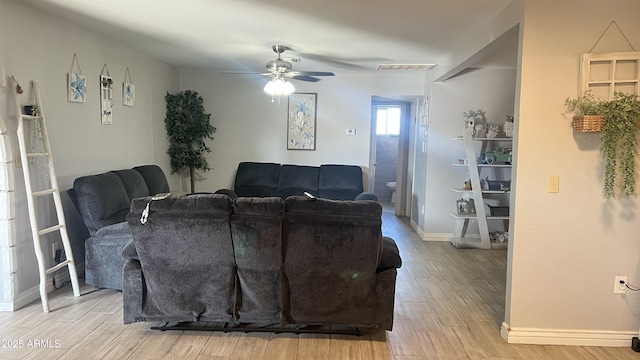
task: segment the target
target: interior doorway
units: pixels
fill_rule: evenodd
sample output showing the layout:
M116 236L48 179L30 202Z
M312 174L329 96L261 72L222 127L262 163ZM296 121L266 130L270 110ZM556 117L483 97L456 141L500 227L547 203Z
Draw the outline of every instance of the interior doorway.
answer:
M378 201L386 208L393 208L397 216L409 216L409 206L407 198L407 190L411 188L411 180L408 175L409 159L410 120L415 117L415 110L418 99L414 97L381 97L373 96L371 104L372 127L371 125L370 170L369 189L378 197Z

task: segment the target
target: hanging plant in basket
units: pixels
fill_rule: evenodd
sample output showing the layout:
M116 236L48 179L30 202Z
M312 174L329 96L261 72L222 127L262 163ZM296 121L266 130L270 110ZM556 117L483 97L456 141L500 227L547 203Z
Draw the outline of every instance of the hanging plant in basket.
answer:
M618 173L622 176L622 194L626 197L635 194L635 161L638 143L637 134L640 121L640 101L637 94L628 94L620 92L615 92L613 100L606 102L603 107L603 113L606 119L601 140L601 153L605 167L604 182L604 194L607 199L615 197L615 186Z
M583 95L574 99L568 98L565 101L565 106L567 110L573 114L573 127L576 132L599 132L603 130L605 119L603 115L603 107L606 102L602 100L596 99L590 91L586 91Z

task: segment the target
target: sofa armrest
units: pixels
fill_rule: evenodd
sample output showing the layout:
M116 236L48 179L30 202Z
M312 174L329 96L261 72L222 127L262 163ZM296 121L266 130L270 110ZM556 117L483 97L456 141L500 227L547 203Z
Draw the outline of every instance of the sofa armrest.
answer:
M220 194L229 196L232 200L234 200L238 198L238 196L233 190L227 189L220 189L216 191L215 194Z
M123 316L124 324L128 324L145 320L142 316L143 290L144 285L142 277L141 263L137 260L127 260L123 268L123 287L122 291L123 297ZM132 245L131 241L128 245Z
M135 260L139 261L139 258L133 240L130 240L124 247L122 251L122 257L126 260Z
M356 201L361 200L371 200L376 201L378 200L377 196L370 192L363 192L358 195L357 195L355 199Z
M392 268L400 268L402 265L402 261L400 256L398 247L393 239L388 237L383 237L382 240L383 245L383 249L380 261L377 267L377 273L379 273Z

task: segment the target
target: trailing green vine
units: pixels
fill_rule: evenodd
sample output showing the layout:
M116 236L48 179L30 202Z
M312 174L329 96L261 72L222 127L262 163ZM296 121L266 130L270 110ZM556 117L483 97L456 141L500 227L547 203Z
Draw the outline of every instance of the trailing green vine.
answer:
M635 159L638 152L637 148L638 142L637 135L640 118L640 101L637 94L631 94L616 92L613 99L603 106L603 114L606 120L601 141L601 153L605 167L604 182L604 194L607 199L615 198L615 187L618 173L622 175L622 194L627 198L635 193L636 178L635 169Z

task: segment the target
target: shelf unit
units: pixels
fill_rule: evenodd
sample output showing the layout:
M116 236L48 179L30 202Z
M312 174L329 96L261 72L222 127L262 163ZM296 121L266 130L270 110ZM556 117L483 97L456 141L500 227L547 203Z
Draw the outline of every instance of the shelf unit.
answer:
M474 138L472 134L472 128L465 128L461 137L454 138L454 140L463 140L467 162L466 164L454 163L452 165L458 167L464 167L468 169L472 189L455 188L451 189L453 192L470 194L475 203L475 214L459 214L455 212L450 214L456 219L452 239L449 241L457 248L498 249L507 249L508 243L491 242L489 234L489 221L503 221L506 229L508 229L508 223L510 216L490 216L485 206L485 199L493 196L502 195L509 196L511 190L487 190L481 188L480 173L485 169L489 169L495 177L497 169L510 169L512 165L506 164L490 164L478 163L478 158L477 145L480 144L480 153L484 152L488 144L494 142L511 142L512 138L499 137L493 138ZM473 220L477 221L480 237L471 237L466 235L468 224Z

